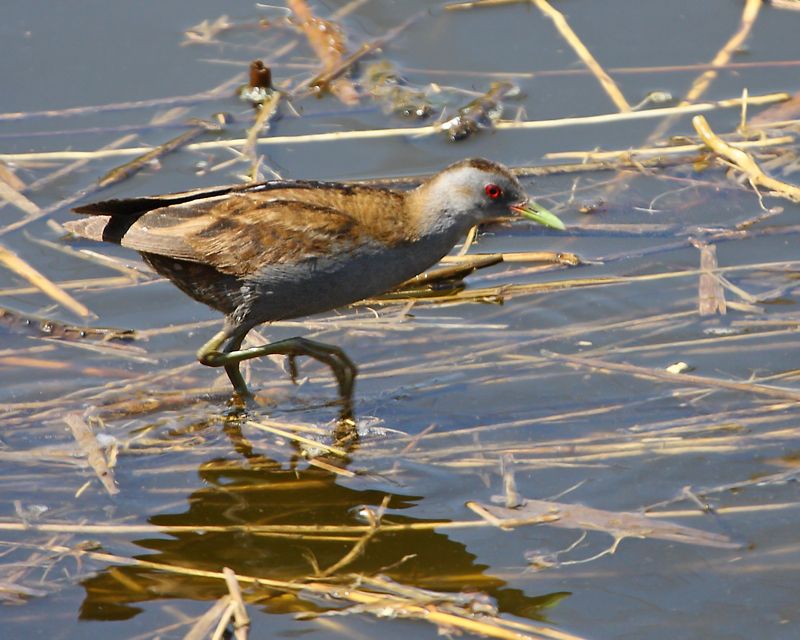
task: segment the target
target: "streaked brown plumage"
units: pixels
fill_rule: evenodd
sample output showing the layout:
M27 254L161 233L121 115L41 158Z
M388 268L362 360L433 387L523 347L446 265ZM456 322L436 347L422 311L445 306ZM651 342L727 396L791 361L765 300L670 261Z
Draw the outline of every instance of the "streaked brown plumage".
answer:
M342 396L349 402L356 368L338 348L297 338L249 350L239 350L246 333L257 324L317 313L382 293L423 271L444 257L469 228L485 220L517 211L551 227L564 228L555 216L532 205L514 176L504 167L478 158L453 164L410 192L347 184L306 181L280 181L206 189L159 196L102 202L79 207L75 211L90 216L64 225L73 233L90 239L109 241L139 251L148 263L192 297L226 314L225 328L200 350L198 357L205 365L224 366L238 394L248 393L237 367L240 361L269 353L306 354L330 364L337 376Z

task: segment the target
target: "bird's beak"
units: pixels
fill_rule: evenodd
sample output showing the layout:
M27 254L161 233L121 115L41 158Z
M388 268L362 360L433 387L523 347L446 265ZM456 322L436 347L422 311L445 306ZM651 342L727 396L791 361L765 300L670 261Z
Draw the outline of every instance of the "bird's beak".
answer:
M532 201L528 200L520 204L512 205L511 210L528 218L544 226L559 230L565 230L566 228L563 222L555 215L543 207Z

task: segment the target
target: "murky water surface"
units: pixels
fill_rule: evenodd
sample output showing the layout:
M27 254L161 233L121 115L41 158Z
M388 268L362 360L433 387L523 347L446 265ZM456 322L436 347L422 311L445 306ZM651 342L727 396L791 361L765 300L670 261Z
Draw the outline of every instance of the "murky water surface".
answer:
M296 387L278 364L263 358L247 370L261 404L243 419L232 414L225 377L194 362L194 353L217 329L220 317L144 269L135 252L65 237L59 227L75 203L238 182L251 166L240 144L205 144L173 153L101 192L79 197L105 172L186 130L186 121L224 110L236 119L225 132L202 134L199 143L243 139L254 117L251 108L231 95L254 57L271 64L277 87L294 87L321 69L304 37L283 22L286 10L244 2L110 3L87 1L76 3L9 3L0 26L0 158L27 199L0 210L1 244L67 291L95 315L83 320L7 269L0 269L0 306L11 313L0 329L0 403L5 406L0 442L0 612L7 637L183 638L228 590L218 573L227 566L243 577L251 637L433 638L453 625L434 612L481 620L494 606L507 631L538 637L647 638L795 638L798 634L798 465L797 298L797 203L755 192L697 155L663 155L662 162L594 172L567 167L524 184L569 225L566 233L546 232L527 224L493 225L469 250L474 253L550 251L577 254L582 266L509 261L469 275L457 304L369 305L260 329L271 340L302 334L341 346L360 367L355 406L359 438L336 442L336 388L327 368L303 359ZM284 103L259 151L266 178L364 179L428 174L464 156L485 156L518 168L583 162L544 154L646 147L666 119L645 110L677 105L740 27L743 4L723 1L553 3L632 107L656 91L673 96L641 107L646 117L625 116L539 7L522 3L452 12L433 2L314 2L319 17L337 16L352 52L423 10L421 18L360 64L388 56L409 84L427 91L436 115L424 122L406 121L367 98L348 108L331 96ZM797 91L799 12L774 5L762 6L747 37L696 101L712 103L705 114L715 131L728 134L739 125L741 110L714 101ZM439 133L356 138L351 132L423 126L444 120L499 79L515 82L523 95L505 100L505 121L578 120L480 132L455 144ZM64 419L82 416L94 430L120 493L110 497ZM570 515L569 505L618 512L649 512L654 526L690 527L682 542L589 514ZM796 140L752 150L771 175L797 184ZM135 340L99 340L26 324L24 318L137 331ZM497 506L523 505L501 517L531 518L533 500L549 500L556 523L499 527ZM203 43L186 44L184 32L223 12L232 26ZM702 279L724 293L728 313L700 316L698 286ZM657 137L694 136L690 113L680 112ZM718 271L699 272L703 244L715 247ZM356 590L399 599L354 600ZM760 125L773 139L793 133ZM113 146L121 152L70 156ZM115 257L111 267L84 251ZM683 362L687 371L671 375L666 367ZM144 107L136 102L189 96ZM771 106L749 106L751 117Z

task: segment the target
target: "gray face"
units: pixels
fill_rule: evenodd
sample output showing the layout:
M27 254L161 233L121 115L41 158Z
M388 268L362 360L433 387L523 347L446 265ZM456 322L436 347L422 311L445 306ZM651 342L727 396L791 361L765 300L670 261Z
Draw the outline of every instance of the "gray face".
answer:
M481 160L469 160L452 165L435 176L423 187L425 227L431 230L445 226L466 229L476 224L495 218L512 214L511 206L524 204L529 198L517 180L505 167Z

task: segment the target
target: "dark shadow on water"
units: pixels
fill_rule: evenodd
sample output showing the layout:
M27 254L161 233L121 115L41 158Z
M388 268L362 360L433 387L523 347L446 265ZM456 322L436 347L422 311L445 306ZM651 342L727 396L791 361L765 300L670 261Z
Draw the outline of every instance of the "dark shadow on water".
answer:
M149 552L135 557L151 562L216 572L228 566L238 574L290 581L313 577L315 565L324 570L338 561L351 549L356 538L323 540L315 538L260 536L242 532L203 532L203 526L248 525L364 525L357 513L364 507L378 507L389 494L385 524L422 523L429 520L398 515L396 511L415 507L425 496L388 492L376 489L353 489L341 484L336 473L312 467L298 468L297 461L282 463L241 449L241 443L236 446L244 460L216 459L203 464L197 472L206 486L190 494L186 511L156 515L149 522L161 526L193 526L197 531L134 541ZM542 611L567 595L562 593L529 596L520 590L506 587L505 581L486 574L489 565L480 564L465 545L441 533L427 530L386 533L375 537L368 546L365 554L341 570L340 574L382 574L399 583L446 592L481 591L494 598L501 612L543 621ZM127 620L144 610L136 604L168 599L215 600L228 592L223 581L158 571L144 567L112 566L82 583L87 593L80 609L81 620ZM260 589L255 603L268 613L317 612L339 608L338 604L297 599L294 594Z

